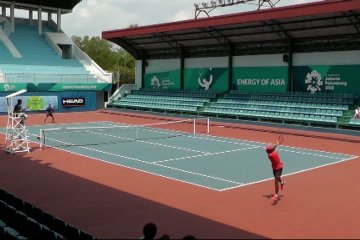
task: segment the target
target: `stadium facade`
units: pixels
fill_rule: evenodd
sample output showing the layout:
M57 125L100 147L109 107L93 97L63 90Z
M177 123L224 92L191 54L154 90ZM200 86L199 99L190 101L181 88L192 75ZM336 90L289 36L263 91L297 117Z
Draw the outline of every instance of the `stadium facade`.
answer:
M128 51L136 58L136 88L193 91L203 90L226 94L235 91L239 94L250 94L250 98L258 98L257 94L266 94L270 99L274 97L268 94L305 94L308 100L314 101L308 94L324 97L319 101L324 103L331 98L338 97L345 98L344 102L349 102L349 106L343 108L348 116L357 102L360 89L360 1L352 0L329 0L305 4L301 4L284 7L212 17L102 32L103 38L112 41ZM338 112L329 122L338 123L343 114ZM201 115L208 108L206 102L203 108L198 108L196 112ZM321 116L309 115L312 121ZM306 120L301 115L292 118ZM327 108L333 103L328 106L317 105L318 108ZM302 99L289 97L296 102ZM222 96L218 96L210 101L216 101ZM241 112L238 117L249 115ZM256 110L258 106L251 105ZM305 113L312 110L306 109Z
M103 37L119 45L131 53L137 60L137 86L146 88L151 87L151 80L153 76L159 77L162 88L185 89L205 89L197 82L199 72L205 69L213 74L213 83L209 89L226 90L236 88L242 91L269 92L310 91L305 81L307 74L317 70L322 77L323 83L318 91L339 92L360 92L360 84L357 84L360 78L358 69L360 62L359 18L360 2L355 0L330 0L306 4L235 14L169 23L127 29L108 31L103 32Z

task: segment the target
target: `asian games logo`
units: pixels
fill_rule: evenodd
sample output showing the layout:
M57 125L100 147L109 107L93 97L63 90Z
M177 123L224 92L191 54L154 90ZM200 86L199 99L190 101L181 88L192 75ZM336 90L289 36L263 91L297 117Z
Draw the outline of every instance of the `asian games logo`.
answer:
M323 81L321 79L321 74L319 73L315 70L314 70L306 75L305 84L307 84L307 91L309 91L314 94L315 93L319 91L321 91L321 86L323 85Z
M204 73L203 70L200 70L199 72L199 76L198 81L199 85L207 91L208 90L209 90L211 85L213 81L213 75L211 74L208 81L205 77L204 75L203 77ZM208 69L211 71L212 71L212 68Z
M3 88L4 86L4 91L10 91L10 85L8 84L4 84Z
M156 89L157 89L161 87L161 84L159 78L155 76L153 76L151 80L151 86Z

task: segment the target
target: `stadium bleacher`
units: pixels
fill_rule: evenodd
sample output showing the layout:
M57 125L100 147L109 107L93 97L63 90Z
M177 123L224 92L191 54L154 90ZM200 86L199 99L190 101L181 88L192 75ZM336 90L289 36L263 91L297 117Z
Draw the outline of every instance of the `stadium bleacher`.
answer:
M37 31L37 28L28 24L20 23L16 25L16 30L9 38L21 55L23 57L19 58L13 57L2 42L0 44L0 72L4 73L8 82L35 82L39 83L48 82L69 82L86 83L97 82L97 80L77 59L64 59L56 53L46 41L44 36L40 36ZM44 26L44 32L54 32L54 30L48 26Z
M94 240L97 239L86 232L82 231L71 225L36 207L28 203L8 192L0 188L0 239L15 239L19 240L24 239L43 239L56 240L71 239Z
M351 93L327 93L313 94L300 92L275 94L276 93L244 93L236 91L231 91L227 93L197 91L183 90L166 90L140 89L130 94L111 103L111 106L123 108L130 108L144 110L155 110L170 111L182 113L187 112L200 115L207 115L219 117L230 117L261 120L276 120L284 122L296 122L309 125L314 124L325 124L336 125L340 122L355 125L360 125L357 121L351 120L350 117L344 117L344 113L351 112L354 104L358 96Z
M348 110L350 104L353 104L354 100L354 95L340 94L335 98L333 94L321 94L317 95L302 93L268 94L246 94L234 91L232 91L216 102L212 103L205 108L204 112L216 114L217 116L221 115L248 116L262 118L269 118L289 120L300 121L306 121L330 123L337 123L337 118L342 116L344 110Z
M158 110L169 111L173 111L182 113L187 112L197 113L201 107L204 107L206 103L210 102L210 100L216 96L216 92L191 91L172 90L162 90L142 89L137 91L133 91L131 94L112 103L113 106L119 107L141 109Z

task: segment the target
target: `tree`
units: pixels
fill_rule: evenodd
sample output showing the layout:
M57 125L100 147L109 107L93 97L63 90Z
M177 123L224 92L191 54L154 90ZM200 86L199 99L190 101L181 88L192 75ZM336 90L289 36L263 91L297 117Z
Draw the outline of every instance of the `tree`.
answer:
M101 37L91 37L87 36L83 37L75 36L71 36L74 43L92 59L102 68L107 71L113 73L113 83L118 86L125 83L134 83L135 79L135 60L129 53L122 49L114 48L114 45L110 42L100 38Z

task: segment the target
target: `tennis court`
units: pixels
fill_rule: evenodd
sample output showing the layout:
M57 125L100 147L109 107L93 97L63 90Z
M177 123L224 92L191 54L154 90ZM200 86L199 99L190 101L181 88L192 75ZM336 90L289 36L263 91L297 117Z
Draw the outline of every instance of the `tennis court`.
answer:
M240 187L264 181L272 178L270 163L264 150L266 143L210 136L205 134L207 130L203 123L195 124L190 119L184 121L138 126L125 125L107 121L56 125L41 125L28 127L30 141L38 142L39 131L43 133L42 140L46 147L41 151L46 151L49 146L69 152L112 164L121 166L179 181L218 191L222 191ZM352 155L298 148L286 146L286 139L285 144L279 148L279 152L285 164L284 175L289 175L316 168L329 165L357 158ZM182 131L170 129L179 129L180 124Z

